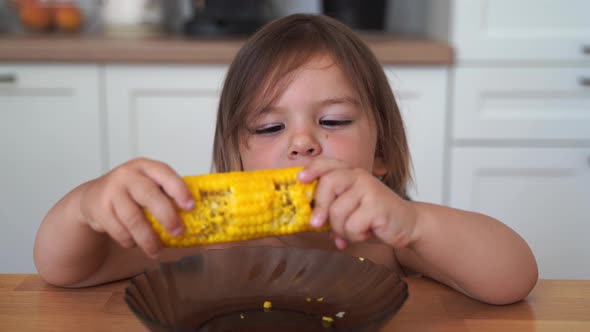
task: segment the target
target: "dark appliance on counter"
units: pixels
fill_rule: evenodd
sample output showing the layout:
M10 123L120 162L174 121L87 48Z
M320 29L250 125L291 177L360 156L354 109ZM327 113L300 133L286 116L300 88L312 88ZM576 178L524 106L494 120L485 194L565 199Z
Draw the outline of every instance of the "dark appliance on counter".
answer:
M271 9L271 3L267 0L242 0L238 1L232 0L194 0L189 3L193 15L186 22L183 27L183 33L190 37L204 38L211 37L213 38L218 37L246 36L252 34L269 20Z
M367 1L353 0L322 0L323 10L323 14L334 18L347 25L354 30L369 30L382 31L385 27L385 20L387 1L385 0L371 0Z

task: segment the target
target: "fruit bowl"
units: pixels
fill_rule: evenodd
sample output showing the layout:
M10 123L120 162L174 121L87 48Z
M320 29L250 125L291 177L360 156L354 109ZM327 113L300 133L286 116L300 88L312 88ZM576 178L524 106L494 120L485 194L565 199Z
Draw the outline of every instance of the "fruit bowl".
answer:
M408 296L407 285L398 275L382 265L375 264L369 260L348 255L341 252L290 247L251 247L240 246L227 249L214 249L170 263L164 263L157 269L147 271L133 278L125 293L125 301L131 310L147 328L153 331L376 331L400 309Z

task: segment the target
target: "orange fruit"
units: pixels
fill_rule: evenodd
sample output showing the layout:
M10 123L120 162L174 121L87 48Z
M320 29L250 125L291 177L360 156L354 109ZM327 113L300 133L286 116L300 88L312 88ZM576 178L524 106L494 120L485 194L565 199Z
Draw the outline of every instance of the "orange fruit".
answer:
M81 11L77 8L73 6L61 6L54 8L54 22L57 28L63 31L70 32L78 31L81 27L83 18Z
M51 13L49 9L44 7L40 6L33 2L23 2L20 8L19 13L19 17L23 25L28 28L34 30L40 31L44 31L50 28L51 24Z

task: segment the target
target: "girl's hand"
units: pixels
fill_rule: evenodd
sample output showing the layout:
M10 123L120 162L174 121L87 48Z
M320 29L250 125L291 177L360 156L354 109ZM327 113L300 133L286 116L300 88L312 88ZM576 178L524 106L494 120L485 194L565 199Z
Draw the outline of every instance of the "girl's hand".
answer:
M145 218L143 208L148 209L163 225L172 235L180 235L184 230L184 226L174 206L189 210L194 206L193 197L180 176L166 164L156 161L143 158L138 158L130 161L114 169L110 172L90 182L82 194L80 202L80 209L85 221L94 231L106 233L124 248L141 247L149 257L156 258L161 248L161 243Z
M301 171L298 176L299 180L306 183L319 179L316 191L314 209L311 219L312 226L321 227L329 220L332 229L335 234L335 243L338 248L342 249L346 247L348 241L357 242L366 240L373 236L395 248L405 248L416 241L416 213L412 203L405 200L400 197L377 178L364 169L354 168L339 160L319 158L314 160Z

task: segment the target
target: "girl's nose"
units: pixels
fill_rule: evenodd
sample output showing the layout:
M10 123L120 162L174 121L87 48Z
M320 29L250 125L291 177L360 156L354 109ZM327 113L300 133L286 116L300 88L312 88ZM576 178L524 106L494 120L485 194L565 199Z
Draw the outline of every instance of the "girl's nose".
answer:
M296 159L304 157L312 157L317 156L321 154L321 147L319 143L311 136L306 134L307 135L298 135L292 139L291 143L289 147L288 155L290 159Z

